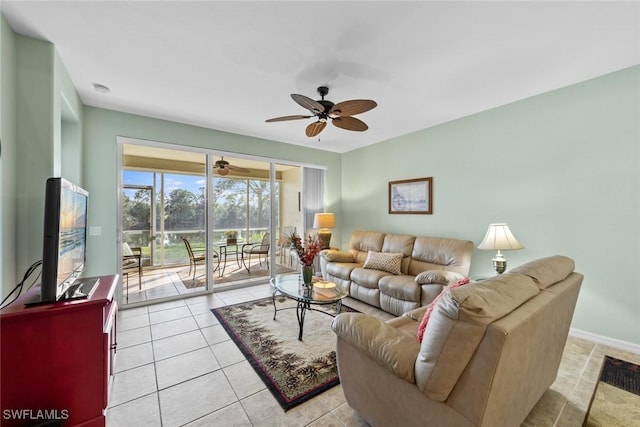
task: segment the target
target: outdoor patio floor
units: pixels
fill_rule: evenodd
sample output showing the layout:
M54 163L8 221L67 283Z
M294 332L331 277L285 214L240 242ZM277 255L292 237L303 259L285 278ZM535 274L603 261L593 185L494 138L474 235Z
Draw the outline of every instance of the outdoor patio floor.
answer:
M124 275L122 283L123 304L132 304L179 296L187 296L204 290L204 265L198 265L196 272L196 281L202 284L193 286L192 275L188 275L189 265L181 265L164 268L144 269L139 285L137 270L130 270ZM234 259L227 260L222 277L216 269L213 279L213 289L220 289L252 284L267 279L269 275L265 260L260 263L256 257L250 264L251 274ZM295 267L285 264L277 263L277 273L292 272Z

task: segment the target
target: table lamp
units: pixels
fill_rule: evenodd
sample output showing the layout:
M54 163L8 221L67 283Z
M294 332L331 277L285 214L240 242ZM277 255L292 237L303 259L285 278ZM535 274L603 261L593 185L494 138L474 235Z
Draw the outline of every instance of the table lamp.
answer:
M321 249L326 249L330 248L331 231L330 233L329 228L335 228L335 217L333 213L316 213L314 216L314 221L313 228L318 229L318 238L321 244Z
M478 245L478 249L485 250L497 250L496 256L492 259L494 267L498 274L502 274L506 269L507 265L507 261L502 255L501 250L515 250L525 248L516 239L506 223L497 223L493 224L490 224L486 234L482 242Z

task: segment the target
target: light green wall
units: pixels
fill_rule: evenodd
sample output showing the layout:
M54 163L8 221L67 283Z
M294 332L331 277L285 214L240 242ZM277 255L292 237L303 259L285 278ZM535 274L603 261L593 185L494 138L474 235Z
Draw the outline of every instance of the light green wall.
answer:
M82 175L82 103L63 64L51 43L15 34L2 16L1 41L2 52L0 65L2 88L2 155L0 164L2 181L2 219L0 233L3 247L0 257L2 268L2 283L0 287L3 297L13 288L30 265L42 258L43 217L45 181L50 176L62 176L80 184Z
M14 34L3 16L0 16L0 148L0 187L1 191L0 216L0 278L1 284L0 293L4 296L16 285L16 232L15 228L16 220L16 163L15 94L16 81L15 64Z
M640 66L628 69L348 153L343 156L342 189L343 243L354 228L468 239L479 245L490 222L506 222L525 249L505 253L511 267L539 257L561 254L575 258L576 269L585 276L572 327L588 332L640 344L640 129ZM434 178L433 215L391 215L387 213L388 181L429 176ZM478 276L493 274L491 263L492 252L475 250L470 274Z
M82 124L84 107L69 75L57 51L54 60L55 73L54 112L56 130L54 134L56 148L55 153L59 153L59 160L55 160L53 164L59 164L60 175L78 185L83 186L84 182L82 163L83 153Z
M90 192L89 213L89 225L102 227L102 236L89 236L88 249L87 275L111 274L116 271L116 206L117 136L123 136L181 145L234 152L326 166L328 179L328 193L332 195L329 201L330 207L337 207L340 191L340 155L322 151L203 128L86 106L84 112L84 150L85 188Z
M42 258L43 213L44 205L44 184L47 178L54 175L54 133L55 129L53 111L54 87L55 76L53 70L54 46L50 43L19 35L15 35L17 80L16 91L17 168L16 173L17 219L17 273L20 277L32 263Z

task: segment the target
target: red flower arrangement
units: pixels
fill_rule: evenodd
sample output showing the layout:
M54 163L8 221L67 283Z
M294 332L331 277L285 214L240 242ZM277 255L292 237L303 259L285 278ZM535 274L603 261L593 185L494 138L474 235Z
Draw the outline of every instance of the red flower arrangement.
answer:
M291 242L291 246L296 252L302 265L307 266L313 265L314 259L321 250L321 244L316 234L308 234L305 236L304 245L302 242L302 238L294 232L292 232L289 238Z

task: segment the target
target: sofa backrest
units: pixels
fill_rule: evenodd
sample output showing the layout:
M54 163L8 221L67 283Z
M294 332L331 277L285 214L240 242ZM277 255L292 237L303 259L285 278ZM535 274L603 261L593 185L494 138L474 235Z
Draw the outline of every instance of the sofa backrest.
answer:
M573 260L559 255L534 261L487 280L448 290L435 306L427 326L415 366L416 384L432 400L444 401L462 414L475 425L519 425L554 380L559 366L583 276L573 271Z
M450 271L467 276L469 272L473 250L473 242L466 240L432 237L417 237L412 235L387 233L374 231L356 230L352 232L349 247L349 251L357 263L364 264L369 251L393 253L403 253L401 272L405 274L415 275L428 270L443 270Z
M574 261L570 258L558 255L533 261L517 267L510 270L511 273L517 273L525 275L533 279L539 288L543 290L563 279L576 269Z
M540 292L531 278L517 274L506 273L495 278L447 290L435 305L424 333L420 351L416 363L416 384L432 400L445 401L456 384L483 337L488 324L506 315Z
M421 272L431 270L445 270L455 272L468 277L473 249L473 242L466 240L451 239L434 237L416 237L411 255L411 262L408 268L408 274L417 275Z
M411 260L410 258L413 251L415 236L403 234L386 234L383 243L382 252L391 253L402 253L403 257L401 265L401 273L407 274Z
M363 264L367 257L369 251L380 252L382 251L385 233L370 231L357 230L352 232L349 247L349 252L351 252L356 262Z
M489 325L484 337L447 400L447 404L470 419L480 420L475 425L488 426L521 425L538 401L556 379L570 327L583 276L574 272L561 281L546 289L514 311Z

